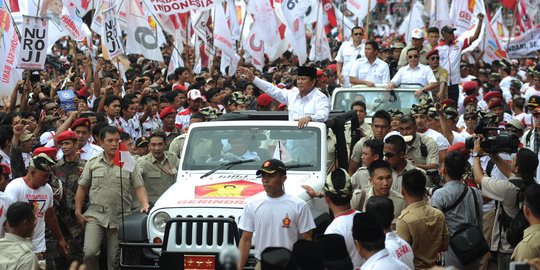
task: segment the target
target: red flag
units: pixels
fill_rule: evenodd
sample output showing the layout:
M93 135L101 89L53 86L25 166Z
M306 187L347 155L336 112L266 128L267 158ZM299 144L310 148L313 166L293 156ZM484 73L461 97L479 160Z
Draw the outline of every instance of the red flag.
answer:
M337 27L338 24L337 21L334 6L331 1L332 0L322 0L322 3L324 11L327 13L329 23L331 28Z
M516 2L518 1L514 0L499 0L500 3L504 6L512 10L516 9L515 8Z
M124 169L132 173L136 165L136 163L134 159L129 152L123 143L124 142L120 142L120 145L118 150L113 161L113 165L119 166L119 167Z

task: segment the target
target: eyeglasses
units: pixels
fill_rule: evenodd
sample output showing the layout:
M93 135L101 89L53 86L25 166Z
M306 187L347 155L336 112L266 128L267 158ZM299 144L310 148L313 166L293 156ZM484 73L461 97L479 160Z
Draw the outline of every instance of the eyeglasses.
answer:
M359 36L363 36L363 33L355 33L352 35Z
M389 158L391 158L397 154L398 153L385 152L383 153L384 157Z
M408 57L409 59L413 58L417 58L420 56L418 55L409 55Z
M438 60L441 58L437 57L432 57L429 59L434 60Z

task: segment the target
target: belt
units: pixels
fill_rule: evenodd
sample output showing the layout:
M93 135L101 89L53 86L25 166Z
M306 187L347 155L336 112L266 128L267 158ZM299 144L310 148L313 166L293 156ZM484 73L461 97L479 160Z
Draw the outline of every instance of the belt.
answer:
M37 255L38 260L45 260L46 258L46 252L42 252L38 253L35 253L36 257Z

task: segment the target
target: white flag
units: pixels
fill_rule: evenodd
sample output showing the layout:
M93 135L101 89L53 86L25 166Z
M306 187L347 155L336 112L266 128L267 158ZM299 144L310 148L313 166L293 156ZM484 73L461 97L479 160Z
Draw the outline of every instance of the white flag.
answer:
M370 11L373 11L377 3L377 0L371 0L370 4L367 0L346 0L346 5L347 9L353 13L358 19L360 23L368 13L368 3L369 5Z
M404 35L406 41L409 45L412 41L411 34L415 29L421 29L425 28L424 22L422 20L421 15L423 11L423 6L420 1L416 1L413 6L409 13L404 20L398 29L398 33Z
M237 65L240 59L240 57L236 55L234 42L229 28L227 23L227 19L222 5L217 5L215 8L215 13L214 42L214 46L221 49L222 53L221 70L223 74L227 73L225 70L227 66L228 68L228 75L234 75L237 69Z
M91 37L91 32L88 27L77 14L77 10L75 4L70 0L64 0L64 5L62 14L59 21L60 22L60 26L64 28L69 34L71 38L77 41L83 41L87 37Z
M502 37L507 37L509 36L509 32L507 27L503 24L502 9L502 5L496 12L494 16L492 18L490 23L492 28L495 32L497 36Z
M430 5L430 20L429 24L431 28L433 26L440 29L444 26L446 25L450 25L451 23L449 16L449 6L447 0L431 0Z
M107 49L107 52L111 61L122 55L124 51L122 46L120 29L115 14L115 8L113 7L106 10L103 13L102 35L101 38Z
M48 26L49 22L48 18L29 16L23 16L23 27L21 41L23 45L19 54L18 68L24 69L39 70L44 68L46 58L48 33Z
M252 57L252 63L256 69L262 72L264 65L264 41L262 40L261 33L257 33L255 24L260 22L255 22L252 26L247 38L244 38L244 48L247 53Z
M154 61L163 62L163 57L159 45L157 28L149 25L147 18L144 14L142 8L137 1L129 1L127 7L127 21L129 26L127 29L127 41L126 50L128 54L142 54L147 58Z
M278 28L280 25L277 21L275 16L274 11L268 0L253 0L249 1L247 9L249 13L253 15L255 19L255 23L252 27L256 27L255 31L262 34L262 38L264 41L264 48L265 52L270 56L274 54L277 49L280 45L282 39Z
M240 22L238 18L237 9L233 0L227 0L226 16L233 40L239 40L241 32L241 26Z
M15 25L7 11L0 9L0 36L1 40L0 47L0 69L0 95L11 96L17 82L21 77L21 72L16 69L20 47L19 37L15 29Z
M453 24L456 29L454 33L457 36L459 36L466 31L472 26L477 24L478 20L477 16L479 13L486 14L483 0L454 0L452 3L450 13L450 18Z
M321 61L325 59L332 59L329 44L327 39L326 34L322 20L318 20L316 27L316 34L312 37L311 44L311 50L308 58L312 61ZM322 18L323 14L322 13L322 6L319 9L319 18Z
M302 65L306 62L307 58L306 39L306 34L304 22L304 17L306 12L309 7L309 1L289 1L281 4L282 10L285 20L287 26L287 30L291 32L290 38L286 35L288 41L291 45L294 53L298 56L299 64Z

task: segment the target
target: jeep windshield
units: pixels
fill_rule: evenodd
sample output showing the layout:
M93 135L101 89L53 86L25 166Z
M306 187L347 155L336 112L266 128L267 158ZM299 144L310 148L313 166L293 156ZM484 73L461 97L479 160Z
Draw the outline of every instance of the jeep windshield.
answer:
M255 161L232 166L229 170L256 170L260 168L263 162L271 158L281 159L288 166L292 166L291 170L308 171L320 171L321 157L321 139L320 129L308 126L300 130L295 126L259 126L251 125L249 126L215 126L195 127L191 129L182 164L182 170L211 170L225 163L241 160L255 159ZM294 166L299 164L312 166Z
M351 104L357 101L361 101L365 102L367 116L370 117L378 110L398 109L406 115L409 114L413 104L418 103L418 99L414 98L414 91L395 89L392 95L391 91L387 91L383 89L370 90L359 88L355 88L353 89L341 90L335 93L335 96L333 100L333 110L338 110L349 111Z

